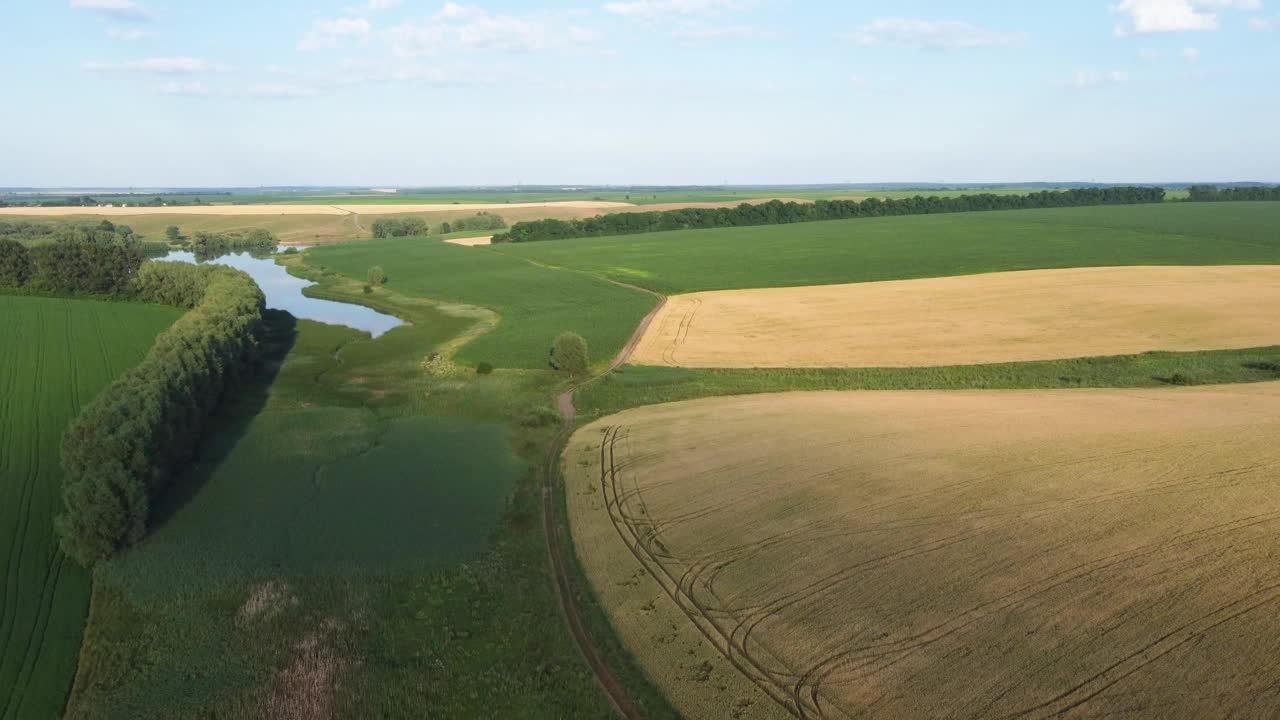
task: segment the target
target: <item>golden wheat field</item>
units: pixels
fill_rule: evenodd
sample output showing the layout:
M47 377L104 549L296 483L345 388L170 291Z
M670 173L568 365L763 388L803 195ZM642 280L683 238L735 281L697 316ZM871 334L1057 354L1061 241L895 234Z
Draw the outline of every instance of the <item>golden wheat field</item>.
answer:
M1274 308L1280 305L1280 266L1211 266L1207 267L1120 267L1022 271L925 279L801 287L703 292L672 296L643 336L631 361L638 364L696 367L894 367L959 365L1137 353L1155 350L1183 351L1261 346L1280 342L1280 328Z
M617 632L676 706L689 717L926 718L1159 717L1274 717L1280 705L1280 638L1273 625L1280 608L1280 382L1254 385L1122 390L789 393L708 399L632 409L579 429L565 451L565 489L575 549Z

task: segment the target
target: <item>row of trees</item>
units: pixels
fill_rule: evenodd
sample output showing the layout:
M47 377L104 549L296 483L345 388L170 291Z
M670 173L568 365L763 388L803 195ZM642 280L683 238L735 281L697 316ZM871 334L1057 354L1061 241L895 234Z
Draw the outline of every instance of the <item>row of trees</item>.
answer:
M1236 201L1280 201L1280 187L1250 186L1223 188L1221 189L1215 186L1192 186L1189 190L1189 200L1193 202Z
M104 220L100 225L70 225L56 226L53 232L41 237L40 244L29 246L10 237L0 237L0 290L60 295L90 295L111 296L129 293L130 282L143 263L147 252L146 244L127 226L116 226Z
M821 200L811 203L773 201L757 204L742 204L733 208L690 208L666 211L609 214L574 220L549 219L517 223L506 233L494 237L494 242L522 242L677 230L781 224L869 217L1119 204L1157 203L1163 201L1165 192L1161 187L1107 187L1035 192L1024 195L986 193L945 197L931 196L899 199Z
M247 252L253 255L264 255L272 253L278 245L278 239L269 230L258 228L243 232L233 232L213 233L205 231L197 231L189 238L182 238L180 232L176 233L181 244L192 251L197 260L201 262L234 253ZM166 232L167 236L172 240L175 233ZM176 231L176 226L170 226Z
M375 238L422 236L433 234L446 234L463 231L490 232L508 227L505 221L500 215L489 212L478 212L473 216L456 219L448 222L444 222L432 229L425 219L416 217L396 218L379 218L373 223L372 232Z
M153 262L144 264L130 285L138 300L169 304L192 309L161 335L142 362L106 387L73 421L62 438L62 462L66 472L62 491L67 511L57 518L56 526L64 552L87 567L140 540L146 533L151 503L169 486L173 477L191 460L205 425L217 406L240 386L257 365L264 301L261 291L247 273L221 266L197 266L184 263Z

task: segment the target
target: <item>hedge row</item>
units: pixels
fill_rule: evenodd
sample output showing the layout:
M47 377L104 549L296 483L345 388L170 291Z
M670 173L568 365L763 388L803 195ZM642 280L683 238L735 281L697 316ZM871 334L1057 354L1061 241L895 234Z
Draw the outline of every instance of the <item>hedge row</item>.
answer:
M262 292L247 274L227 267L155 262L142 265L131 286L139 300L193 308L160 336L143 361L105 388L72 422L62 440L62 462L66 472L62 489L67 511L56 520L62 548L68 555L87 566L139 541L146 533L150 504L191 459L206 423L219 404L239 387L256 366L264 305Z
M1252 186L1221 188L1214 186L1194 186L1189 189L1189 200L1193 202L1238 201L1280 201L1280 186L1269 187L1263 186Z
M945 197L916 197L900 199L821 200L811 203L773 201L757 204L743 204L733 208L692 208L664 211L609 214L574 220L548 219L516 223L507 233L495 236L493 242L524 242L572 238L606 236L677 230L766 225L873 217L981 211L1163 202L1165 190L1155 187L1110 187L1035 192L1025 195L974 194Z

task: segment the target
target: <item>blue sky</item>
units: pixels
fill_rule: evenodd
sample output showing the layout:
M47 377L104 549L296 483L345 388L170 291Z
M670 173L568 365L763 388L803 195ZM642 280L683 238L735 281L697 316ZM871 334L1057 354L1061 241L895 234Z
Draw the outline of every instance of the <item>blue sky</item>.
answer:
M317 0L186 2L175 0L9 0L0 23L0 55L9 107L0 134L0 186L427 185L534 183L731 183L1257 180L1280 182L1280 0L1036 0L841 2L786 0L479 0L473 4L405 0Z

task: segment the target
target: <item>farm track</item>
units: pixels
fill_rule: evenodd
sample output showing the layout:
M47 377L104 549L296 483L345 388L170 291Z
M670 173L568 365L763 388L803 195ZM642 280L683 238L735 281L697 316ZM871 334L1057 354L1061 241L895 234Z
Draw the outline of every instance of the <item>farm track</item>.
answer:
M604 278L599 278L612 284L646 293L658 298L658 303L642 320L629 339L604 372L572 386L557 397L557 404L562 420L562 428L548 448L543 493L543 524L558 602L570 633L581 654L607 696L616 713L627 720L638 720L644 717L644 713L609 667L607 660L591 637L575 598L573 579L569 571L563 541L557 520L555 486L558 479L561 453L574 429L576 413L573 397L577 390L593 383L625 364L651 322L666 303L666 297L650 290ZM552 269L574 271L529 261L533 264Z

